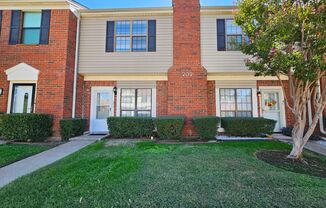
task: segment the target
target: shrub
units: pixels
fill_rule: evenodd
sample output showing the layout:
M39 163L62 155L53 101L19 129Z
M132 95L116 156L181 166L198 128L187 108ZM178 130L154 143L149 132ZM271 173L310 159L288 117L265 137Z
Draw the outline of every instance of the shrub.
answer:
M184 116L164 116L156 119L156 121L157 133L160 139L180 139L182 136L182 131L184 126L185 118Z
M66 141L70 139L71 138L82 135L85 131L87 119L62 119L60 122L60 132L62 140Z
M135 138L150 137L154 130L153 118L131 117L109 117L107 121L108 121L108 126L111 137L112 136L116 138Z
M292 135L293 126L287 126L289 127L285 127L281 129L283 135L291 137Z
M0 113L0 138L2 135L2 129L1 131L2 125L2 118L1 120L3 114L4 116L4 113L0 112Z
M248 136L249 137L256 137L265 136L273 133L276 123L276 121L274 120L262 118L222 118L222 127L224 128L225 132L227 135L244 137Z
M282 128L282 134L286 136L292 137L293 126L290 126ZM320 136L316 134L314 134L308 139L311 140L322 140Z
M220 123L220 119L214 116L203 116L199 117L195 117L193 118L193 122L199 135L201 139L210 139L215 138L215 137L217 134L218 124Z
M1 129L3 136L6 140L27 141L36 142L43 141L47 138L52 135L52 124L53 120L52 116L44 114L5 114L1 115L2 125Z

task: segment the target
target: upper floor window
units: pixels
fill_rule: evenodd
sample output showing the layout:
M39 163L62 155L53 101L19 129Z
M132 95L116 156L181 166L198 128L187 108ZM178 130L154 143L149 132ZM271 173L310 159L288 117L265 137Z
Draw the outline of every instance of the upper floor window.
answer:
M156 20L151 20L147 21L143 20L135 20L133 21L108 21L107 23L106 48L106 52L147 52L145 51L152 52L156 52Z
M217 45L218 51L240 51L242 46L244 43L249 41L248 38L243 32L240 26L237 25L233 19L217 19Z
M11 19L10 28L9 43L10 45L23 44L48 44L49 42L50 25L51 19L51 10L43 10L39 12L28 12L30 11L23 12L19 10L13 10L11 13Z
M117 21L115 24L116 37L115 40L115 51L120 52L124 52L135 51L139 52L148 50L147 49L147 21L142 21L136 20L138 21Z
M22 37L22 43L25 44L39 44L40 42L41 23L41 19L42 17L41 12L24 12L23 20Z

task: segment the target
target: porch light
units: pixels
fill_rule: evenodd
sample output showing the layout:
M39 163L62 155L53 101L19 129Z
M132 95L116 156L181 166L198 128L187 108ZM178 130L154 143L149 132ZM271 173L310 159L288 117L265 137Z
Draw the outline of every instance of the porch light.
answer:
M3 88L0 88L0 96L4 95L3 94Z
M261 91L259 89L257 92L257 96L260 97L261 97Z
M117 87L114 87L113 89L114 95L117 95Z

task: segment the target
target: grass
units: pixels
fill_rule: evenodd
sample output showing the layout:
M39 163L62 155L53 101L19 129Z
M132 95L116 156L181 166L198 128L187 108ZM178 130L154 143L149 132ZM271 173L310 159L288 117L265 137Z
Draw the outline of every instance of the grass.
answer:
M47 150L49 147L41 145L17 144L7 144L3 145L0 145L0 168L10 164L28 157L41 152Z
M286 150L290 148L287 144L266 141L254 142L228 142L216 144L194 145L160 145L149 142L142 142L135 145L106 146L104 142L99 142L52 165L20 179L0 190L1 207L40 207L44 208L53 207L151 207L286 207L323 207L326 203L326 179L290 172L270 165L256 158L255 152L263 149Z

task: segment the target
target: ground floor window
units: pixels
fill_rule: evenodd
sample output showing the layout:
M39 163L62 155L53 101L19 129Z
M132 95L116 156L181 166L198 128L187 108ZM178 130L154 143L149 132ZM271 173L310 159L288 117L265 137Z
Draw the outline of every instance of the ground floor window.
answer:
M251 117L253 116L252 107L252 89L239 89L225 88L221 88L219 94L220 92L220 104L221 116L224 117Z
M121 89L121 105L120 116L123 117L151 117L152 115L152 89Z
M35 84L13 84L12 94L11 107L11 113L33 113L35 93Z

